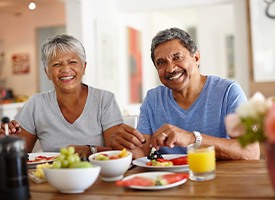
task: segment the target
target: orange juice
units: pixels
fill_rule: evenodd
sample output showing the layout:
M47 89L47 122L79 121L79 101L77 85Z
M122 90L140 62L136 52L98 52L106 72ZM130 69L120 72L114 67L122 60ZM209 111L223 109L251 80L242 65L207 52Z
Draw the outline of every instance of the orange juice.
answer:
M214 178L215 178L215 170L216 166L215 157L215 153L214 146L211 146L202 148L198 148L194 145L190 145L187 149L189 169L189 176L191 180L200 181L210 180Z
M214 171L215 169L215 151L213 150L203 151L205 150L200 151L200 149L192 152L190 152L188 154L188 158L189 168L194 172L200 173L205 172Z

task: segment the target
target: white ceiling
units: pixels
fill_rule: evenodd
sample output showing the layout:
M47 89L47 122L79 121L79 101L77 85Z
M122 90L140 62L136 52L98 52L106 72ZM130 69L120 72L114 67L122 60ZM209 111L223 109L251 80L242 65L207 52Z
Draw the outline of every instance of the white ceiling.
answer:
M230 2L230 0L116 0L119 10L123 12L148 11L159 11L173 9L178 9L195 6L201 6L214 4ZM28 8L29 2L33 1L37 4L37 8L44 6L54 6L61 3L64 3L65 0L0 0L0 13L4 13L9 14L20 16L25 12L29 12Z
M3 14L7 14L19 16L25 13L25 12L29 12L28 7L28 6L31 1L31 0L0 0L0 13ZM40 8L38 7L49 6L55 6L58 4L63 3L63 0L32 0L33 1L36 3L37 7L38 10Z
M179 9L197 6L215 5L220 4L229 3L233 0L115 0L117 1L118 9L121 11L127 12L154 11L181 10Z

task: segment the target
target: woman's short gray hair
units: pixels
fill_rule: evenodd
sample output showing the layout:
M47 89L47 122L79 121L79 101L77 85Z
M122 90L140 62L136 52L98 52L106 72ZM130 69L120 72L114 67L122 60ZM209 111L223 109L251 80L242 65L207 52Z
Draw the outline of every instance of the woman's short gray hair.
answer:
M44 68L47 68L48 63L53 56L56 56L58 50L59 51L67 53L65 52L72 52L77 54L83 62L86 62L86 55L85 50L82 44L77 39L72 36L65 34L59 34L53 36L49 38L43 43L41 51L42 63L43 61Z
M155 59L154 52L158 45L159 45L167 41L175 39L178 39L183 46L189 51L191 56L192 56L196 53L197 49L196 45L188 33L178 28L169 28L171 29L166 29L157 33L157 35L152 39L151 50L151 58L154 64L155 64L154 59Z

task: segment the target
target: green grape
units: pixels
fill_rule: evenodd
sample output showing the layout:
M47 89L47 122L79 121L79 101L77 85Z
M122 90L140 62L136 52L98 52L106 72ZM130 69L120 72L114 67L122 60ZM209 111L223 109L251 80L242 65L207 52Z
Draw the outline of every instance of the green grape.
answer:
M71 146L67 148L67 155L73 155L75 152L75 148Z
M62 155L66 155L67 153L67 149L63 147L63 148L60 149L60 152Z
M109 157L102 154L97 154L99 155L96 155L94 159L97 160L109 160Z
M62 163L62 168L66 168L70 165L69 164L68 160L63 160Z
M57 158L53 163L53 168L83 168L92 167L92 165L90 162L86 161L81 161L80 157L78 153L75 153L75 148L72 146L71 146L67 148L61 148L60 150L60 154ZM100 158L103 159L107 159L105 158Z
M67 155L67 160L69 163L70 164L76 163L75 162L76 160L74 155L69 155L68 157Z
M74 163L69 166L71 168L87 168L92 167L92 164L90 162L86 161L79 161L81 162Z
M73 155L75 158L75 162L80 162L80 158L78 154L77 153Z
M61 161L57 160L53 162L52 167L55 168L61 168L62 166L62 165Z
M64 160L65 159L65 155L61 154L56 158L56 159L60 161Z

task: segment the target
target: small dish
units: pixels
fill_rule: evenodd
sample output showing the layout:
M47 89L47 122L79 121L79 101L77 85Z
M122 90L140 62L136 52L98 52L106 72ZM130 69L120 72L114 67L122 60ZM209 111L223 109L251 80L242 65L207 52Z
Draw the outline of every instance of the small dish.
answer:
M110 151L106 151L93 154L89 156L89 161L94 165L100 166L101 168L100 175L103 181L110 182L122 179L125 173L129 168L131 164L132 160L132 153L127 151L127 156L116 159L104 160L97 160L95 159L98 155L103 154L104 154L110 157L116 155L117 155L122 151L120 150L114 150Z
M37 184L42 183L46 182L46 178L44 177L45 178L40 178L38 177L34 174L32 173L36 170L32 170L28 172L28 175L30 179L36 183L39 183Z

